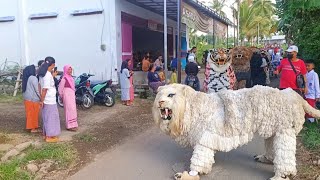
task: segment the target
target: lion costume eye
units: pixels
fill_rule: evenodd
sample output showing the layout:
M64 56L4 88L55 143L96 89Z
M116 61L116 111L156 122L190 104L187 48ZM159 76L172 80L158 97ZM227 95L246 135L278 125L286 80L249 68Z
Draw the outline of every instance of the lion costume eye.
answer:
M168 96L168 97L172 97L171 98L175 95L177 94L170 93Z

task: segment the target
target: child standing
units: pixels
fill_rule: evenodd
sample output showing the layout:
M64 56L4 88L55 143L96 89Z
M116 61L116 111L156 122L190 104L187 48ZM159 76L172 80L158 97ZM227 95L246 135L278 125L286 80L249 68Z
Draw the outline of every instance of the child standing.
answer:
M178 83L177 82L177 78L176 69L174 68L173 67L171 76L170 80L170 84Z
M314 63L312 61L308 61L307 63L306 61L306 67L308 72L306 76L307 76L307 80L308 92L305 96L308 103L313 107L315 107L316 100L317 101L318 101L320 97L319 80L318 74L314 71L314 67L315 67ZM307 114L306 116L309 122L314 122L314 118L311 116Z

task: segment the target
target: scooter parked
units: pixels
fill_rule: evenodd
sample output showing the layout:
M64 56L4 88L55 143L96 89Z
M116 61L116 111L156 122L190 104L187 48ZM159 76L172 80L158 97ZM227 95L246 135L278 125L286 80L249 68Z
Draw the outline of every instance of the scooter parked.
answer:
M76 100L76 104L83 108L83 109L87 109L91 108L94 104L94 96L93 92L90 87L91 85L89 78L94 75L84 73L77 78L76 77L75 84L76 91L75 92ZM60 97L59 96L58 101L59 106L63 107L63 103ZM60 79L60 81L62 77L63 78L62 76Z
M109 81L92 81L91 86L92 92L93 90L94 97L94 101L98 103L103 104L108 107L110 107L114 106L115 102L115 94L111 91L106 91L107 88L111 88L112 80L107 80Z

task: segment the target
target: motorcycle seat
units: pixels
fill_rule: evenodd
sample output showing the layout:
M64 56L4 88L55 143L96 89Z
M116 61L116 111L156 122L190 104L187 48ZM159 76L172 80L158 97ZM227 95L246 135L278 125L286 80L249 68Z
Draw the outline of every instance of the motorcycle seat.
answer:
M91 81L90 87L92 88L98 84L103 84L108 82L108 80L104 81Z

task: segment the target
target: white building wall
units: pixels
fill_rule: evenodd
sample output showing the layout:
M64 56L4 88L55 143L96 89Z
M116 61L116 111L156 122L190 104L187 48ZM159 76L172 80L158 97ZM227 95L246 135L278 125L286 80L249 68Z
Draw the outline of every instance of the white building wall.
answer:
M20 63L21 58L20 45L19 25L18 21L19 21L18 13L19 15L18 8L18 0L1 0L0 3L0 17L9 16L15 16L16 21L10 22L6 22L0 23L0 65L7 59L8 61L12 61Z
M0 4L0 16L7 16L12 15L16 16L16 21L7 23L0 23L0 64L6 57L9 59L17 59L22 58L22 65L36 64L38 60L43 59L47 56L53 56L60 71L65 64L71 64L75 70L75 76L85 72L97 75L93 78L106 80L111 78L116 82L117 76L115 70L117 66L117 59L115 55L116 49L115 14L115 0L67 0L28 0L24 5L18 4L19 0L2 0ZM82 10L84 9L104 9L104 13L84 16L73 16L69 14L75 10ZM44 13L55 12L59 14L57 18L49 19L29 20L30 14ZM106 52L100 49L101 44L106 44ZM24 15L23 22L17 18L19 14ZM26 31L22 31L18 24L23 24ZM18 38L25 34L24 40ZM19 12L19 7L22 7L23 12ZM25 47L20 47L20 42L25 45ZM23 58L24 53L27 57Z
M0 0L0 17L7 16L15 16L15 21L12 22L0 23L0 65L4 62L6 58L11 61L19 62L22 66L36 63L47 56L53 56L56 60L56 65L60 71L66 63L74 67L74 75L78 75L85 72L95 74L94 79L106 80L112 78L115 83L117 83L117 72L120 68L122 59L121 11L138 17L163 23L163 16L147 10L130 3L125 0L61 0ZM75 17L69 14L74 10L91 9L98 9L104 9L104 13L100 14ZM57 18L48 19L30 20L29 17L32 14L43 13L54 12L59 14ZM168 26L173 27L176 32L176 22L169 19ZM106 44L106 52L100 49L101 44Z

